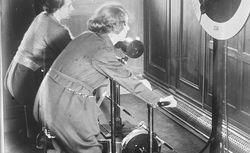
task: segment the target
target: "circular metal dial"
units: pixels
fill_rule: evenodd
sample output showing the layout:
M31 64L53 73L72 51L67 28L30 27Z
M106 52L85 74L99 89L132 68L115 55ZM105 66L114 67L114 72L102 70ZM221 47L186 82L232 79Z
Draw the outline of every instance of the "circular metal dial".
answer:
M250 0L192 0L193 4L193 8L197 18L199 21L204 30L210 35L216 39L221 40L225 40L230 38L237 34L241 29L244 25L248 18L250 10Z

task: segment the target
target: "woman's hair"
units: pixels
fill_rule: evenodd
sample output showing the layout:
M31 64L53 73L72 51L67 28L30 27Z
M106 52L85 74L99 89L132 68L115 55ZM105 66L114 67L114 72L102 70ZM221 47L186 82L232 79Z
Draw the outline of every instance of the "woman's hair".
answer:
M125 9L119 4L106 4L97 9L97 10L93 16L88 20L87 24L90 31L101 34L108 33L115 30L114 28L117 27L121 26L122 27L125 23L126 25L126 20L128 16L128 15Z
M43 10L47 12L48 13L53 13L59 9L64 5L65 1L66 0L43 0L42 4L43 8Z

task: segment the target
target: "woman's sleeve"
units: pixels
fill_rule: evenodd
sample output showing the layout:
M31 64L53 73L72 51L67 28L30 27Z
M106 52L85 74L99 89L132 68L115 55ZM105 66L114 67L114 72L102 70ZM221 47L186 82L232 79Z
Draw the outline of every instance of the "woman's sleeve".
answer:
M66 29L62 29L58 34L54 40L53 44L54 43L60 52L61 51L68 45L68 44L72 39L71 40L70 32Z
M123 87L136 96L140 98L146 102L150 104L154 104L159 101L160 97L156 92L151 91L138 80L129 70L124 67L124 65L119 62L115 56L114 52L110 52L106 49L102 49L97 53L93 59L92 63L96 70L108 77L111 78L116 81Z

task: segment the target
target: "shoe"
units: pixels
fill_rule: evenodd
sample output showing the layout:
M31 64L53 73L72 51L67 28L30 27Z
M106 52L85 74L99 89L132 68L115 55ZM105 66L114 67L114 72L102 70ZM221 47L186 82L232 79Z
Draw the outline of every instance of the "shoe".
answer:
M43 130L39 133L38 134L36 138L36 148L40 150L47 149L53 149L52 140L51 136L50 139L46 134L44 130Z

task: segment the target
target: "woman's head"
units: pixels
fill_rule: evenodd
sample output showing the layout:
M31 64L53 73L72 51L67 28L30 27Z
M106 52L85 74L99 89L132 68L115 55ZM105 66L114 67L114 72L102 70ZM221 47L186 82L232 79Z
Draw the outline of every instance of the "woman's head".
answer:
M120 34L121 33L125 33L127 34L128 29L129 31L128 24L128 15L126 11L121 5L117 4L106 4L102 6L101 6L92 17L88 21L88 29L93 32L101 34L110 33Z
M46 13L55 14L56 12L56 16L60 19L59 20L64 18L68 18L71 10L73 9L72 6L72 0L43 0L43 7L44 11L48 12Z
M58 21L61 21L62 19L66 19L70 17L70 13L73 9L72 4L72 0L44 0L43 7L43 8L47 13L52 14L53 14Z
M43 0L43 5L42 3L44 11L46 11L48 13L53 13L59 9L64 5L65 1L66 0Z

